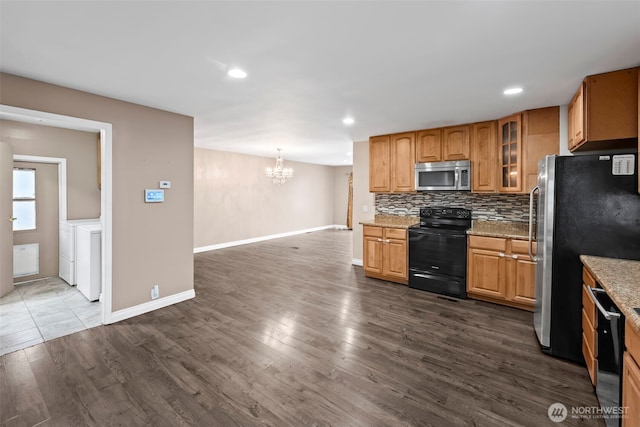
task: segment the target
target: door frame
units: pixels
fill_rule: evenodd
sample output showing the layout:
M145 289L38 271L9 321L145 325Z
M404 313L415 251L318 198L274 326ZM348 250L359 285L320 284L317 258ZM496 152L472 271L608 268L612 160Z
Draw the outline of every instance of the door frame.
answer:
M9 143L0 141L0 229L0 297L10 294L14 290L13 271L13 211L12 207L13 193L13 146Z
M102 281L102 324L112 324L113 307L112 280L113 276L112 261L113 257L112 238L112 124L103 122L33 110L10 106L0 104L0 119L10 120L48 126L100 133L101 143L101 213L100 217L102 229L101 247L102 251L101 269ZM67 218L66 187L66 160L65 163L65 200L60 199L60 218Z

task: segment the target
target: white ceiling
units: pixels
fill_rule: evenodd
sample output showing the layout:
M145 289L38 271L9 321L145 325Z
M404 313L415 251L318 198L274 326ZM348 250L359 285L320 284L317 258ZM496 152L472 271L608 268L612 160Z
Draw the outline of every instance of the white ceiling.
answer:
M274 2L98 1L0 1L0 67L2 71L195 117L195 146L275 157L277 148L283 148L283 159L330 165L350 165L352 142L368 140L368 136L498 118L524 109L567 104L583 76L640 65L640 1L407 1L297 1ZM250 74L244 81L226 77L226 67L240 66ZM501 91L515 84L524 87L524 94L506 98ZM357 120L350 128L341 123L346 114Z

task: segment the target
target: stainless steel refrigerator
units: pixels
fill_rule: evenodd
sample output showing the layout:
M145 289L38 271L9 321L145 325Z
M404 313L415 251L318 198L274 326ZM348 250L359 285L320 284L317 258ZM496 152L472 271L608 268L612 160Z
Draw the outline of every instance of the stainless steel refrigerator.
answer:
M531 218L536 217L535 232L537 242L534 323L535 331L543 351L551 355L581 363L583 359L581 348L582 265L579 259L580 254L640 260L640 196L638 192L638 170L637 152L624 154L561 156L547 156L539 161L538 186L531 191Z

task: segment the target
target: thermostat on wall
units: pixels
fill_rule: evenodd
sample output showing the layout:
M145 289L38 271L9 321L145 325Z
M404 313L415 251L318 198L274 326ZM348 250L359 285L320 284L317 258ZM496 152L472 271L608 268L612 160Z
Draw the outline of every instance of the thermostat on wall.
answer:
M164 202L164 190L160 189L145 189L145 203L159 203Z

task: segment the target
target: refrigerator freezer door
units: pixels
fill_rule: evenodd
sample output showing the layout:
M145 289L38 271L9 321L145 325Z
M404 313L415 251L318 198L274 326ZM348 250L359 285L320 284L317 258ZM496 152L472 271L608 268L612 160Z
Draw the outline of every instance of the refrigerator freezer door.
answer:
M536 236L538 250L535 277L534 329L542 348L549 348L551 344L550 340L551 318L552 274L554 218L554 208L555 194L554 190L555 180L555 164L556 156L547 156L538 162L538 181L539 193L537 209Z

